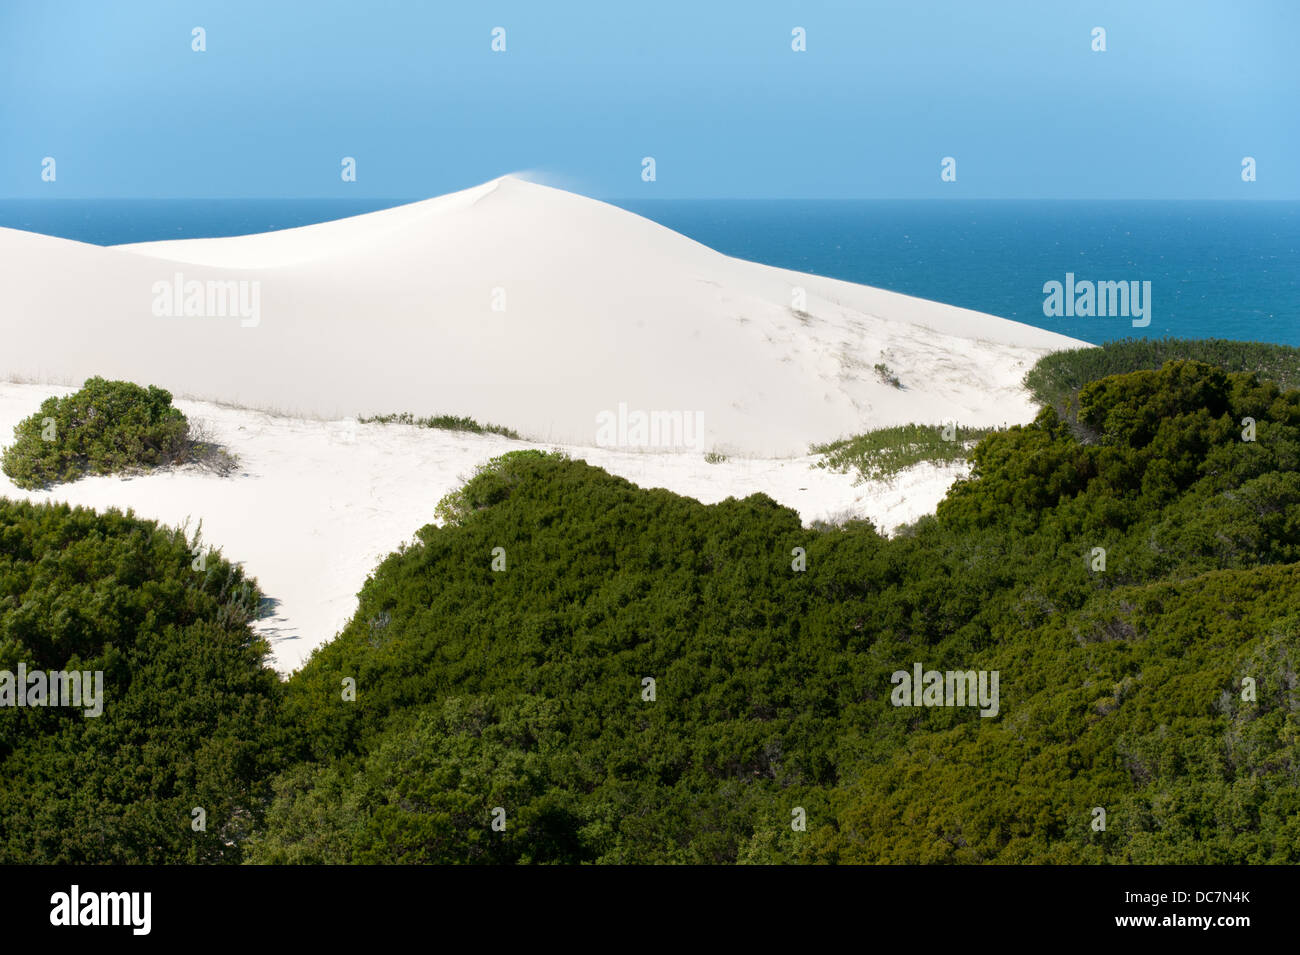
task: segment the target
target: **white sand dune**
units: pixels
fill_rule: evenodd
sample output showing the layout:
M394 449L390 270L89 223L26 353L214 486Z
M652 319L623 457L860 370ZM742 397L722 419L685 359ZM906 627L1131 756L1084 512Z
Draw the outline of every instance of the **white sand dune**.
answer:
M869 516L884 532L931 511L964 467L914 467L889 482L855 487L851 476L811 468L809 444L896 423L1002 424L1027 421L1035 412L1020 379L1038 356L1082 342L991 316L870 288L732 259L626 211L576 195L507 177L456 194L345 220L261 235L105 248L0 228L0 379L17 376L37 383L0 385L0 447L43 399L94 374L164 386L242 460L242 474L224 479L189 468L131 479L93 478L31 494L0 478L0 495L126 509L172 525L202 521L205 540L245 566L276 604L260 627L272 640L276 667L291 671L348 620L357 592L376 563L433 518L435 503L493 455L531 444L499 437L350 423L356 415L401 411L463 415L502 425L648 487L659 486L709 502L761 491L812 519ZM622 405L632 411L700 413L705 434L693 452L598 448L597 417ZM258 322L218 316L161 317L155 314L156 285L179 275L187 282L246 282L260 294ZM896 389L873 372L886 363L905 387ZM730 459L709 465L702 449L728 451Z
M102 510L115 507L174 526L202 524L202 539L253 575L273 603L257 627L271 642L273 664L284 673L297 669L315 647L333 638L355 610L357 593L377 563L434 518L435 503L471 476L476 466L505 451L537 446L509 439L404 426L289 418L181 399L176 403L192 421L205 421L217 440L240 457L240 474L223 478L190 467L129 478L93 477L39 492L22 491L0 474L0 497L65 502ZM868 516L885 532L933 510L953 481L967 468L921 465L883 483L853 486L853 477L812 467L814 458L733 459L709 465L699 453L652 453L572 447L559 449L645 487L662 487L709 503L762 491L798 511L804 521ZM15 424L35 411L46 397L70 393L71 388L0 383L0 447L9 444Z
M1027 420L1034 412L1019 380L1043 353L1084 343L1040 329L959 308L730 258L636 215L588 198L508 177L451 195L334 222L261 235L104 248L0 228L0 341L0 375L73 383L95 374L158 384L178 394L328 419L394 411L462 415L509 426L534 439L588 446L597 443L597 415L624 405L633 411L700 412L705 430L700 447L767 456L803 454L811 443L907 421L994 424ZM159 317L154 314L155 283L171 283L179 272L187 282L259 282L260 321L249 328L236 317ZM901 391L878 379L873 365L886 363L904 384ZM801 315L791 308L796 287L807 292Z

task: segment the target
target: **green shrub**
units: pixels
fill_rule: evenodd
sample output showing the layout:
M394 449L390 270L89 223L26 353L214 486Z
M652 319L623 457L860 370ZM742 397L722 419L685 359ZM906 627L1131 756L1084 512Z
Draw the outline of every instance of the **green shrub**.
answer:
M27 490L75 480L87 474L114 474L174 465L212 453L212 445L191 441L188 421L180 411L172 407L170 392L154 386L144 388L133 383L92 377L74 394L46 399L38 412L15 426L15 441L3 453L1 468L14 484Z
M216 552L203 553L200 539L126 514L0 499L0 671L101 671L102 713L87 717L83 707L0 705L0 864L145 864L239 862L245 837L258 825L271 792L267 778L284 767L287 754L278 710L283 686L262 660L269 647L249 629L261 601L256 584ZM205 828L193 829L195 806L205 810Z

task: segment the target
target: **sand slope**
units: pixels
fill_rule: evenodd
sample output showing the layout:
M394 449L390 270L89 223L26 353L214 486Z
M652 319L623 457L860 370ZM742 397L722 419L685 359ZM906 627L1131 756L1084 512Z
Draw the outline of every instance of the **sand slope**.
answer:
M0 374L76 384L93 373L161 385L178 394L329 419L392 411L459 414L510 426L535 439L589 447L597 441L597 415L617 409L702 412L704 448L768 456L805 453L810 444L887 424L952 420L971 425L1025 421L1034 413L1019 380L1031 363L1046 352L1083 343L1022 324L896 294L732 259L629 212L581 196L507 177L463 192L336 222L249 237L152 243L108 249L0 228ZM245 328L237 317L156 317L155 282L172 282L178 272L186 281L258 281L261 321ZM906 386L901 391L881 382L871 368L887 363ZM795 287L806 289L805 315L791 309Z

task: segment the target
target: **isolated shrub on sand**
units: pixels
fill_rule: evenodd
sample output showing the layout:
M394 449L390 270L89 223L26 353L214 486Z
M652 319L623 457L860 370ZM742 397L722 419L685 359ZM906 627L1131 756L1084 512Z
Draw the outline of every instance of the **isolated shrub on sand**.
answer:
M17 486L30 490L73 480L87 474L108 474L183 463L198 453L211 452L210 446L191 440L189 424L182 412L171 406L171 393L161 388L93 377L76 394L44 400L39 411L15 426L15 442L4 452L0 467Z

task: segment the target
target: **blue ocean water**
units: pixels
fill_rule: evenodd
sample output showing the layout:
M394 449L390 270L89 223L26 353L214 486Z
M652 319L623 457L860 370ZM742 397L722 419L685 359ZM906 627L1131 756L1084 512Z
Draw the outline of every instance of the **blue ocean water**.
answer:
M777 200L612 200L615 204L660 223L727 254L768 264L876 286L1006 317L1093 342L1133 336L1219 337L1300 345L1300 202ZM310 224L386 208L409 200L0 200L0 225L104 245L168 239L238 235ZM1082 280L1151 282L1151 323L1142 329L1122 317L1045 317L1043 284L1066 281L1067 272Z
M297 227L367 213L413 201L405 199L216 199L89 199L24 200L0 199L0 227L19 229L100 245L110 245L178 239L225 237Z
M933 201L878 200L813 202L792 200L684 202L661 200L617 203L729 255L879 287L994 314L1095 343L1125 337L1215 337L1300 345L1300 202L1152 201ZM1080 281L1151 281L1151 325L1139 329L1122 317L1045 317L1043 285L1051 280L1064 284L1069 271Z

